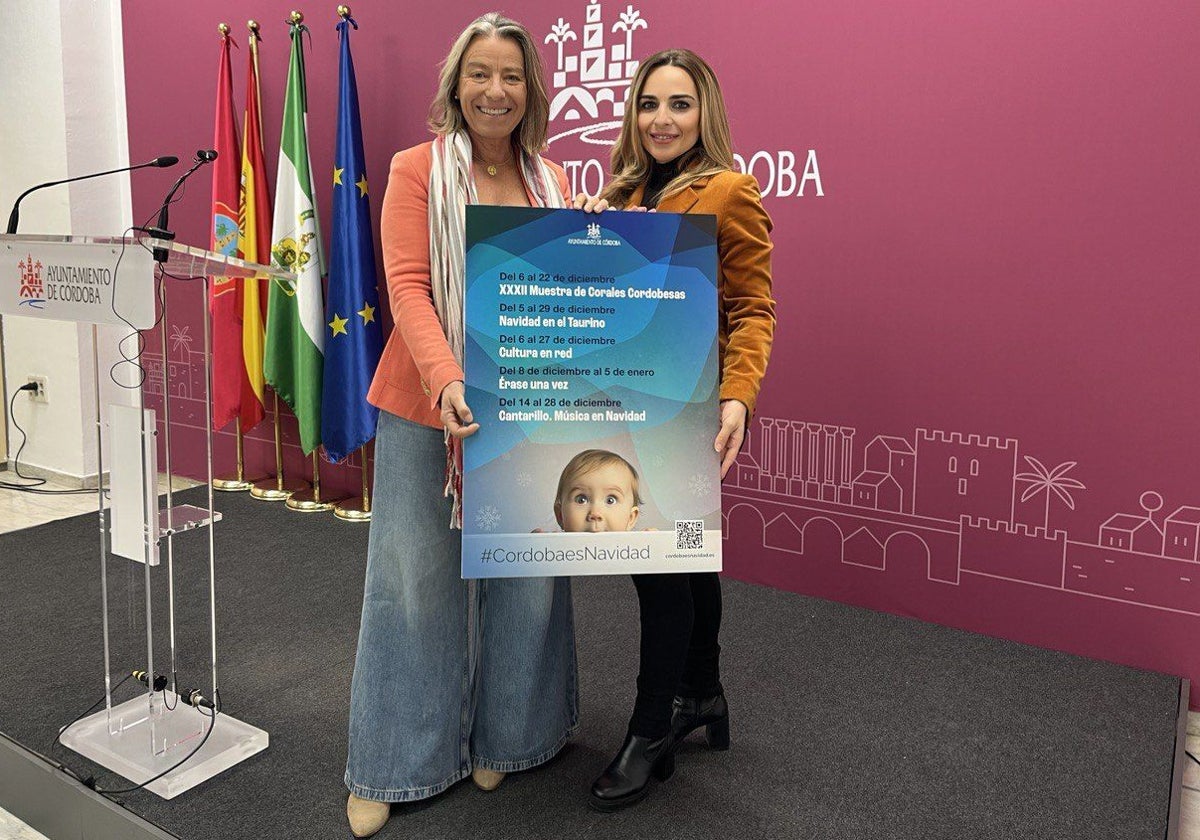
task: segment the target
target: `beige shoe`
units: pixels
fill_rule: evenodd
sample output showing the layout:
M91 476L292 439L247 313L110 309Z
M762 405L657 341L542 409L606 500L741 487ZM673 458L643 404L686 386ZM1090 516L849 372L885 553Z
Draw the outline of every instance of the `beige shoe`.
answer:
M490 792L496 790L505 777L505 773L479 767L475 767L472 772L472 779L479 789Z
M352 833L356 838L366 838L378 832L388 820L390 812L390 803L366 800L350 794L347 803L347 816Z

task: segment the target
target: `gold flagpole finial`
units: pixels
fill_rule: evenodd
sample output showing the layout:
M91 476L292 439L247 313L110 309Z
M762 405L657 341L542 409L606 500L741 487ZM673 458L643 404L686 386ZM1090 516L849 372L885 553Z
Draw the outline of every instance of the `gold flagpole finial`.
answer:
M259 32L260 26L259 22L252 19L247 21L247 26L248 30L256 34Z
M218 25L218 30L223 38L228 38L229 33L231 30L229 25L223 22Z
M350 8L346 5L339 5L337 8L337 13L342 19L347 19L351 16L351 12Z
M303 22L304 18L303 13L297 10L293 10L290 14L290 21L293 25L297 25Z

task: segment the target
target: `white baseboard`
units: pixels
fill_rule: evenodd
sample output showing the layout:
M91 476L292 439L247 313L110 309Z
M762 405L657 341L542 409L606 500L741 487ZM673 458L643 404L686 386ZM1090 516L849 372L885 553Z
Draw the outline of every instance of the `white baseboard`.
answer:
M19 468L22 476L44 479L69 489L96 489L98 485L98 474L80 476L66 473L51 469L22 463ZM0 470L9 472L15 477L15 461L9 460L5 462L0 462ZM105 477L107 481L107 471Z

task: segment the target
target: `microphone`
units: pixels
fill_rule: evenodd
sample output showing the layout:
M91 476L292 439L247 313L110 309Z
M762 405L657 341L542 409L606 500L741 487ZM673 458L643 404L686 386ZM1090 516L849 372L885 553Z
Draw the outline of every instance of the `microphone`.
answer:
M195 155L192 166L177 180L163 200L155 226L147 231L157 239L174 240L175 233L167 229L169 209L173 197L186 180L198 169L205 164L215 160L218 156L216 150L198 150ZM162 248L155 248L153 252L154 259L161 263L167 261L168 251Z
M136 670L132 672L132 676L148 688L151 687L150 677L146 671L142 670ZM152 691L162 691L167 685L167 678L163 675L154 675Z
M186 703L195 708L205 708L215 711L215 707L213 703L202 695L199 689L195 689L189 692L181 692L178 696Z
M15 201L7 223L6 234L15 234L19 223L19 206L24 197L37 190L66 183L150 167L162 168L173 166L178 163L178 158L174 156L162 156L148 162L136 165L39 184L26 190Z
M186 690L177 691L177 697L185 703L195 708L206 708L215 711L214 703L206 698L199 689ZM150 676L145 670L137 670L132 672L132 676L147 687L152 687L152 691L161 691L166 688L168 681L165 675L154 674L152 686Z

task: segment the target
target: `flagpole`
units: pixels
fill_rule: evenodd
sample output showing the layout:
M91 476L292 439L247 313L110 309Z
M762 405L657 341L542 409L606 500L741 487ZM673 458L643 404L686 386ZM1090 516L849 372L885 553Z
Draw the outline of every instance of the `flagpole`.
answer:
M250 489L250 493L253 498L266 501L285 501L294 493L307 490L309 486L306 482L294 480L286 482L282 454L282 434L278 394L273 394L274 403L275 476L258 481Z
M213 480L213 489L220 491L233 492L250 490L259 479L246 480L245 475L244 446L244 435L242 429L240 415L235 418L236 430L236 473L234 477L221 477Z
M359 28L347 5L338 5L340 51L338 113L333 184L334 227L325 314L328 328L324 359L324 380L327 384L323 397L322 434L327 454L338 459L358 451L361 459L362 496L347 499L334 506L335 516L346 521L371 521L369 476L366 445L374 435L379 411L367 399L370 381L382 353L382 334L375 314L379 304L368 196L368 184L357 89L350 47L350 32Z
M312 453L313 482L311 490L306 490L294 493L286 500L286 506L291 510L302 512L320 512L334 509L336 500L332 501L326 501L321 498L319 463L318 452L315 448Z
M362 493L361 497L350 498L338 503L334 507L334 513L338 518L347 521L368 522L372 519L368 469L367 462L367 449L365 445L359 449L361 461L362 487Z

